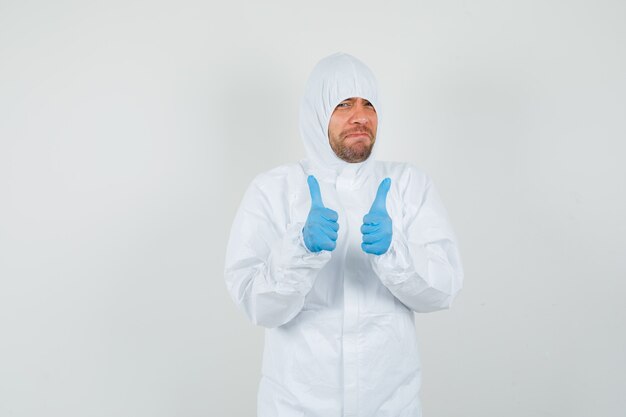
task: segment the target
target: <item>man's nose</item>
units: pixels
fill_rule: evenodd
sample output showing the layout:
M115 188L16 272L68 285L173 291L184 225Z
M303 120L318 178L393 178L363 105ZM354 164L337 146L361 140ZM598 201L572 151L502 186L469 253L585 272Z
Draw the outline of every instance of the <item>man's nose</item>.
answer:
M368 122L369 119L368 119L364 106L358 105L353 108L354 109L353 113L351 117L351 122L354 123L364 124Z

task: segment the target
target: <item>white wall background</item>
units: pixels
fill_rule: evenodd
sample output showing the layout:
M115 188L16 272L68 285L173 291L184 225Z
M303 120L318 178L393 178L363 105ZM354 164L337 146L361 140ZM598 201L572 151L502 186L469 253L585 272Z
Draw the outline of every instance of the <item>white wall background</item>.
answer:
M527 417L622 417L626 408L626 219L626 144L626 4L623 0L333 1L298 2L290 1L74 1L0 0L0 417L106 417L253 416L260 368L263 331L249 324L227 295L222 276L225 246L231 222L245 187L258 172L304 156L297 130L297 107L308 73L320 58L341 49L362 59L377 73L385 99L385 134L378 143L382 159L409 161L426 170L437 184L459 237L466 271L466 286L451 311L418 316L417 324L424 366L424 416Z

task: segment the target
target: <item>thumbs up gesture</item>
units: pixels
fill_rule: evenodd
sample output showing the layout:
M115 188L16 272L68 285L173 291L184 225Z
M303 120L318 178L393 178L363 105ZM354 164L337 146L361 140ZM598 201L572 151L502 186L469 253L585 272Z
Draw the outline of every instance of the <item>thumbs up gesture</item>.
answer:
M332 251L336 248L337 233L339 226L337 222L338 216L334 210L324 207L318 182L314 176L310 175L307 180L311 197L311 208L306 222L302 231L305 244L308 249L312 252L318 252L322 250Z
M386 210L386 200L388 192L390 188L391 178L385 178L380 184L374 201L370 209L369 213L364 216L361 230L363 241L361 246L364 252L377 255L384 254L388 249L391 243L392 235L392 221Z

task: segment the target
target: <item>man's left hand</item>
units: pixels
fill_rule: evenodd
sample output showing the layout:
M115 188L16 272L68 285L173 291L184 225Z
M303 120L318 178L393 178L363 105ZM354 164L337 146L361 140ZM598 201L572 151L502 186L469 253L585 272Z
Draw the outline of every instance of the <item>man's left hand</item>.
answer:
M391 178L385 178L380 184L374 201L370 209L369 213L364 216L361 230L363 242L361 246L364 252L377 255L384 254L388 249L391 243L392 235L392 221L386 210L386 200L388 192L390 188Z

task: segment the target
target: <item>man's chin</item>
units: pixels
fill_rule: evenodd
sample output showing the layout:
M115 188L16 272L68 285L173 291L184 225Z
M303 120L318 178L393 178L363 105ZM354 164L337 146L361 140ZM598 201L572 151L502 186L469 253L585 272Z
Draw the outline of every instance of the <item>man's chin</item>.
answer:
M371 146L368 146L363 143L359 144L356 144L350 147L348 152L345 153L347 158L348 162L355 163L363 162L370 156L371 152Z

